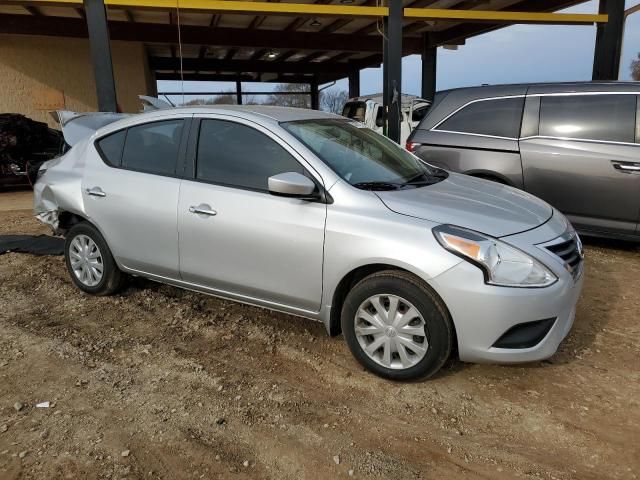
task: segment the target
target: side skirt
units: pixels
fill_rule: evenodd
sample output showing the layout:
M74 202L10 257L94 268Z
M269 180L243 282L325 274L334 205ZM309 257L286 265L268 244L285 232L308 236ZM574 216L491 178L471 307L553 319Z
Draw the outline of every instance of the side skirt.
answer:
M291 315L310 319L316 321L322 321L321 312L317 311L311 311L272 302L265 301L257 298L240 295L225 291L215 289L201 285L167 277L156 275L150 273L129 268L124 265L119 266L123 272L136 276L147 278L147 279L192 291L209 295L223 299L237 302Z

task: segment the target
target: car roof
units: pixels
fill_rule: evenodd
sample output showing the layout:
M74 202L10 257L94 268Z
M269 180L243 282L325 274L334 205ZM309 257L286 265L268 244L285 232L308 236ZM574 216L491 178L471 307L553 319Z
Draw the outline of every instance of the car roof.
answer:
M170 117L209 114L220 114L253 121L263 124L269 123L276 124L283 122L320 119L338 119L348 121L345 117L323 111L301 108L260 105L203 105L197 106L162 108L134 114L123 114L114 119L113 123L109 123L95 130L98 137L107 135L120 129L148 122L158 121ZM90 114L83 114L80 116L95 116L104 114L95 112ZM84 134L89 135L94 132L89 131Z
M438 93L447 94L469 92L477 92L478 95L484 96L484 92L490 91L496 94L501 91L508 92L515 90L523 90L527 93L533 94L538 93L564 93L579 92L602 91L635 91L640 92L640 82L624 81L584 81L580 82L546 82L528 83L483 85L467 87L462 87L438 91ZM505 93L508 95L512 93Z
M600 81L589 81L585 82L564 82L487 85L451 89L439 91L436 96L433 106L417 128L422 129L430 129L457 109L474 100L497 97L531 95L536 94L606 92L619 92L640 93L640 82Z
M277 122L284 122L302 120L334 118L343 118L341 116L327 112L303 108L286 107L262 105L202 105L200 106L178 107L167 109L161 109L139 114L135 116L137 120L146 117L152 118L156 116L169 113L174 114L212 114L217 113L228 114L233 113L245 118L254 117L258 117L263 120L267 118Z

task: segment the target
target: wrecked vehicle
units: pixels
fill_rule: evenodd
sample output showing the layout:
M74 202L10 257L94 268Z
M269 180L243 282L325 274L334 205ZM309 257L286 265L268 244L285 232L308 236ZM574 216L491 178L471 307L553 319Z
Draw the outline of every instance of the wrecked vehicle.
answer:
M583 254L580 240L565 217L546 203L520 190L432 167L388 139L350 119L314 110L259 106L218 106L168 109L122 118L77 116L62 128L72 150L42 166L34 189L35 213L65 239L65 261L73 283L84 292L97 295L114 294L129 274L323 322L329 334L343 334L355 358L370 371L396 381L430 376L437 372L454 350L463 361L508 363L534 361L552 356L571 328L583 281ZM568 264L562 257L567 251L580 257L577 264Z
M60 131L50 128L46 123L35 121L21 114L6 113L0 115L0 186L11 186L32 185L35 180L38 171L43 162L62 153L64 149L64 142Z

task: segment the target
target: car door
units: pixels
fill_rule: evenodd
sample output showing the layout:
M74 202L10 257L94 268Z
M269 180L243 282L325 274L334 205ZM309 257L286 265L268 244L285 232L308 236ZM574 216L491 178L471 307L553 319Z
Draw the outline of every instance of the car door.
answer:
M101 231L118 263L128 269L171 278L179 278L178 261L177 210L180 179L177 174L177 166L181 150L187 144L182 135L187 129L188 119L172 116L130 126L94 141L97 153L94 164L85 169L82 192L86 210L91 220Z
M183 281L209 288L251 302L279 305L306 311L319 311L322 294L322 269L326 204L271 195L267 188L267 179L275 174L293 171L308 175L319 183L321 178L309 174L310 168L296 152L266 129L252 122L232 117L212 115L194 120L193 148L189 155L194 165L191 177L182 183L178 208L178 226L180 238L180 268Z
M640 146L636 138L636 126L637 98L636 94L614 93L571 94L538 95L527 98L526 118L539 118L539 124L523 134L520 144L525 190L544 199L567 215L576 228L598 232L610 232L624 234L635 234L640 208Z

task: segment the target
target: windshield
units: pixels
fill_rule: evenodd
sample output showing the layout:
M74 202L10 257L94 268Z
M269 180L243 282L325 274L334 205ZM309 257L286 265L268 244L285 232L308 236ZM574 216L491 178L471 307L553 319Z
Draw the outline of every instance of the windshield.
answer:
M387 138L347 120L333 119L317 119L282 123L284 128L302 142L347 182L359 188L383 190L430 185L447 177L446 172L426 164Z

